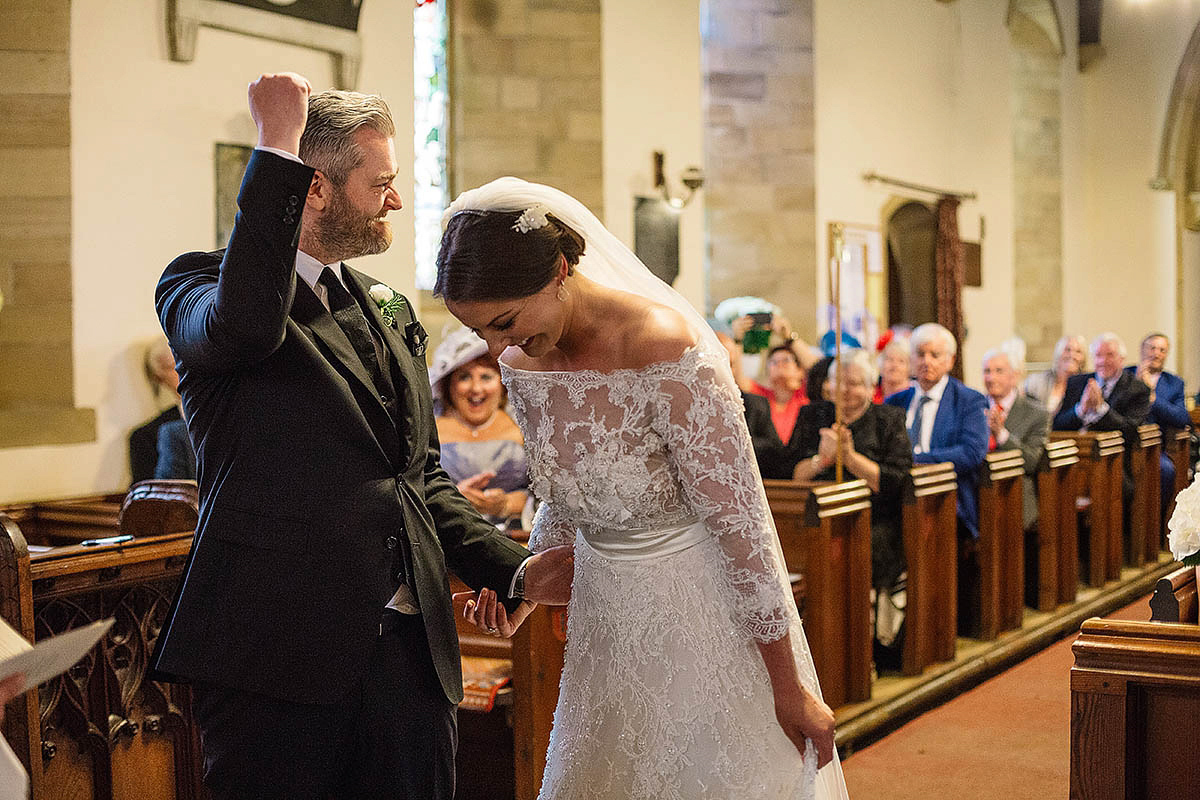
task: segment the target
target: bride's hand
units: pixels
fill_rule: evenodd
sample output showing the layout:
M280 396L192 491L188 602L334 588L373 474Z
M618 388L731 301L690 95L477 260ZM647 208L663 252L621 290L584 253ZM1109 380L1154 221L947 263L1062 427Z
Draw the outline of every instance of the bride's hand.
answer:
M806 745L806 739L811 741L817 752L818 768L823 767L832 760L834 747L834 714L826 703L802 686L797 685L794 691L776 692L775 705L777 719L785 732L802 754Z
M495 591L483 587L477 595L470 592L455 593L451 598L455 606L463 604L463 618L489 635L507 638L512 636L536 605L528 600L523 600L511 615L507 614L505 607L501 604Z

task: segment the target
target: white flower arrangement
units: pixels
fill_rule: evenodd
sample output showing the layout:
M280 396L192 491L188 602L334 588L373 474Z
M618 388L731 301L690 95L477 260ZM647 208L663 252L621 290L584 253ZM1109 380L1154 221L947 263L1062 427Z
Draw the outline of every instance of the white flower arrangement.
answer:
M523 211L513 226L513 230L523 233L538 229L548 224L547 214L549 209L544 205L538 204Z
M376 283L369 288L368 292L372 300L379 308L385 323L392 327L396 327L396 314L404 308L404 299L391 288L381 283Z
M1186 566L1200 566L1200 482L1194 481L1177 495L1175 509L1168 523L1168 545L1174 557Z
M781 309L777 306L762 298L751 296L740 296L726 299L717 305L713 313L714 318L726 326L731 325L734 320L752 313L770 313L774 315L781 315Z

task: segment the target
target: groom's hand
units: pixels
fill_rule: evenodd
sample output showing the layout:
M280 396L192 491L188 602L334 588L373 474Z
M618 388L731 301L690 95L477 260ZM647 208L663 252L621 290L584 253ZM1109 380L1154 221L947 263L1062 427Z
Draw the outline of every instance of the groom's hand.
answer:
M248 99L250 112L259 132L258 146L276 148L298 156L300 138L306 124L308 101L312 88L305 78L295 73L270 73L262 75L248 86Z
M574 545L561 545L544 550L529 560L525 570L524 597L536 603L550 605L566 605L570 598L574 564Z

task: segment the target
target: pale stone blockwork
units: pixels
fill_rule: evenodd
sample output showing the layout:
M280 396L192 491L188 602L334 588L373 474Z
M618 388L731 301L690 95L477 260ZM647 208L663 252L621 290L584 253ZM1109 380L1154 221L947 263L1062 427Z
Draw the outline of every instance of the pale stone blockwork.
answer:
M0 82L5 88L0 97L0 178L7 190L0 204L0 286L5 302L0 314L0 447L89 441L95 438L94 412L74 407L72 327L70 124L70 79L68 65L70 1L15 0L0 6L0 67Z
M1048 41L1039 39L1040 31L1014 30L1014 49L1012 62L1014 201L1014 304L1015 332L1026 342L1028 362L1044 362L1051 360L1054 344L1062 334L1062 160L1059 56L1053 52Z
M600 0L466 0L450 4L450 93L453 116L450 134L450 178L452 195L506 174L551 184L575 196L602 217L601 108Z
M706 196L709 234L709 309L726 297L745 294L760 295L780 305L799 332L810 339L815 333L816 281L815 181L813 113L812 0L709 0L702 26L706 80Z

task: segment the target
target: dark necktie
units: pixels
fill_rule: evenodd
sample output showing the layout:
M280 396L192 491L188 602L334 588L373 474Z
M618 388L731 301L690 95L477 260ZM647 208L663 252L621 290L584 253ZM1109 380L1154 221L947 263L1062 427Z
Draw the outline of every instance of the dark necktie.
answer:
M348 338L359 358L377 387L382 389L386 383L380 367L380 361L373 336L366 318L361 308L338 278L329 267L324 267L318 281L326 288L329 307L333 317Z
M909 430L909 436L913 449L915 450L921 447L921 440L923 421L923 410L926 405L931 399L928 395L922 395L919 399L914 415L912 426Z

